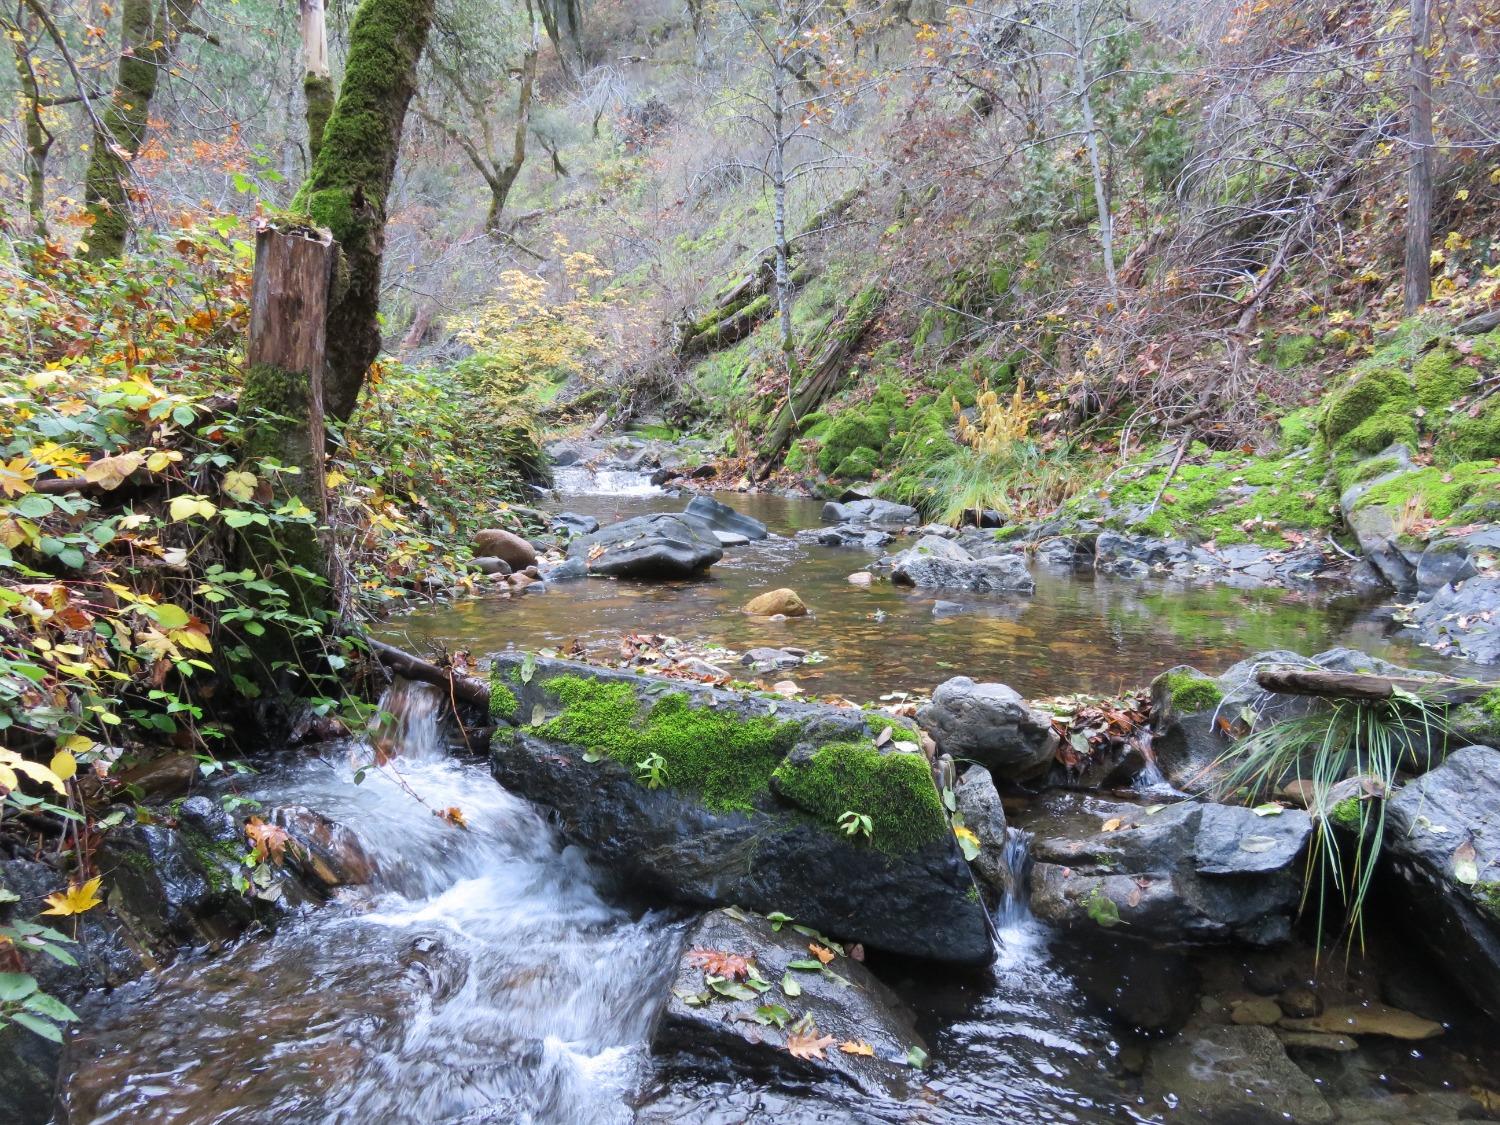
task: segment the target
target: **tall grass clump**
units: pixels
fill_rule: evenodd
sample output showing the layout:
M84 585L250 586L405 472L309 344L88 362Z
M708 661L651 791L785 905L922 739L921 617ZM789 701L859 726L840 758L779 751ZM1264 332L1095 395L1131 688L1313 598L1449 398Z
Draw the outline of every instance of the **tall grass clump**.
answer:
M1317 939L1321 948L1330 897L1336 894L1345 906L1345 932L1349 942L1363 935L1363 911L1384 839L1387 799L1402 773L1421 774L1442 761L1447 735L1446 705L1394 687L1389 698L1374 700L1337 699L1248 735L1223 754L1216 764L1228 771L1219 787L1221 797L1235 796L1256 804L1291 782L1310 782L1308 809L1314 823L1303 902L1305 910L1316 882ZM1346 855L1340 840L1340 828L1353 835L1353 856Z

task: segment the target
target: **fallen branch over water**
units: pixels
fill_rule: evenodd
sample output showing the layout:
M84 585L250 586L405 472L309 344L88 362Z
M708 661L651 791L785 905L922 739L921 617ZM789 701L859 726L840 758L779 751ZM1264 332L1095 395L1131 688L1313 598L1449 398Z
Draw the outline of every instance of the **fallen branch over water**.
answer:
M1497 688L1500 684L1437 678L1395 677L1299 668L1267 668L1256 673L1257 684L1264 690L1281 694L1373 701L1389 699L1399 691L1421 696L1427 699L1436 698L1448 703L1460 703L1478 698Z
M451 670L378 640L368 639L367 643L372 654L389 670L405 679L434 685L450 692L451 697L461 702L488 709L490 700L489 684L477 677L454 674Z

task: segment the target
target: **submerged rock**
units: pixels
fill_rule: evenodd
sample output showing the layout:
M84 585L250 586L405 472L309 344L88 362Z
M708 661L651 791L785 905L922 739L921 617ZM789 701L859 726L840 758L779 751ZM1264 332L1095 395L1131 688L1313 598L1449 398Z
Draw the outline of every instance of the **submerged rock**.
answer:
M834 1078L866 1094L902 1097L921 1084L921 1074L906 1061L913 1047L926 1053L911 1011L866 968L831 945L818 945L831 959L825 969L807 968L820 962L808 946L817 940L785 923L777 932L765 918L733 909L709 912L689 931L664 1005L652 1028L651 1043L654 1053L722 1068L725 1061L753 1074L772 1073L806 1079ZM718 989L706 980L710 976L722 979Z
M923 588L959 589L975 593L1013 592L1031 593L1036 586L1027 568L1024 556L1013 553L976 559L956 543L926 536L919 544L892 559L892 581L897 584Z
M804 657L798 653L776 648L758 647L745 652L739 661L757 674L774 671L780 671L801 665L804 661Z
M599 529L600 525L599 521L594 517L566 511L558 513L552 517L552 525L555 531L566 532L570 535L582 535L591 534Z
M782 588L762 593L754 597L744 607L744 612L756 616L771 616L780 615L790 617L806 616L809 610L796 591L789 588Z
M592 850L603 866L636 883L691 905L738 905L787 914L824 932L895 952L962 964L984 965L994 958L987 917L953 835L925 757L873 741L878 729L861 710L775 700L715 688L506 653L494 658L493 684L509 699L492 742L493 773L511 791L558 811L564 833ZM868 819L869 833L848 834L839 824L848 812Z
M762 540L768 537L769 532L765 524L732 508L709 496L699 494L691 500L681 514L682 518L698 523L710 531L742 536L747 540Z
M916 508L879 499L861 498L846 503L828 502L822 510L821 519L826 524L872 524L892 526L914 525L920 517Z
M1212 943L1234 941L1270 946L1287 940L1300 903L1304 853L1311 830L1311 818L1296 809L1263 818L1247 808L1189 801L1149 808L1130 803L1105 801L1077 793L1053 793L1041 799L1028 811L1027 824L1034 829L1031 904L1035 915L1060 928L1087 932L1129 926L1119 932L1134 938L1174 942Z
M874 550L884 546L893 540L893 536L888 532L872 527L846 523L827 528L807 529L797 532L795 537L797 541L829 547L854 548Z
M1396 911L1412 934L1428 948L1444 970L1491 1016L1500 1020L1500 750L1475 745L1451 754L1441 766L1408 783L1388 803L1383 863L1392 876L1390 881L1397 898Z
M1170 1119L1249 1125L1253 1122L1288 1121L1303 1125L1333 1121L1333 1113L1311 1078L1289 1059L1275 1032L1263 1027L1211 1026L1187 1030L1153 1049L1145 1077L1146 1092L1152 1101L1164 1103Z
M594 533L576 538L568 545L568 558L584 560L591 574L648 579L670 579L690 577L707 569L723 557L723 549L715 537L697 524L668 513L632 518L606 526Z
M369 884L375 873L375 864L353 830L306 806L281 806L270 811L270 822L286 830L294 845L287 849L287 861L312 885L327 891L344 886Z
M1053 761L1059 742L1048 713L1033 708L1015 691L1004 684L978 683L966 676L951 678L937 688L930 703L919 710L917 720L945 754L973 760L1004 780L1035 776Z

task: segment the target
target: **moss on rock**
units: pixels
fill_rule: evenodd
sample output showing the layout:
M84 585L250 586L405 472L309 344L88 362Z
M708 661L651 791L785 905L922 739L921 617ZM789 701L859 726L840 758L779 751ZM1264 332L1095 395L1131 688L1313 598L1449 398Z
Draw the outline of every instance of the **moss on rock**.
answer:
M535 729L541 737L578 746L610 758L633 770L655 753L663 759L666 785L698 793L707 807L721 811L753 809L757 797L766 791L772 773L795 743L800 727L796 722L779 722L769 717L745 718L712 708L694 706L685 692L670 693L655 701L644 714L633 684L566 675L551 678L544 687L564 708L560 714Z
M1163 688L1173 710L1180 713L1194 713L1216 707L1223 697L1223 692L1214 680L1187 672L1169 672L1163 674L1157 681Z
M519 710L519 705L516 695L502 679L498 670L493 670L490 679L489 715L496 722L508 722L514 720Z
M871 743L841 742L823 745L803 761L787 761L772 773L777 792L828 825L835 826L846 811L870 817L873 828L872 844L881 851L896 854L913 851L945 838L950 829L928 765L921 755L899 751L883 753Z

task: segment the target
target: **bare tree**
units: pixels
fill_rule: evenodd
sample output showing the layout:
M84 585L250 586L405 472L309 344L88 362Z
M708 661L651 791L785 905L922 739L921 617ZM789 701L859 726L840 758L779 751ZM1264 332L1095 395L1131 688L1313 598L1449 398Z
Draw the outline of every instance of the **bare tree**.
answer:
M1430 17L1428 0L1410 0L1410 58L1409 62L1408 139L1410 159L1408 178L1404 273L1404 312L1409 316L1414 314L1431 298L1431 223L1433 184L1433 122L1431 66L1428 55L1430 44Z
M330 73L324 0L299 0L300 34L304 74L303 85L308 136L309 167L316 163L322 144L324 132L335 101L334 85Z

